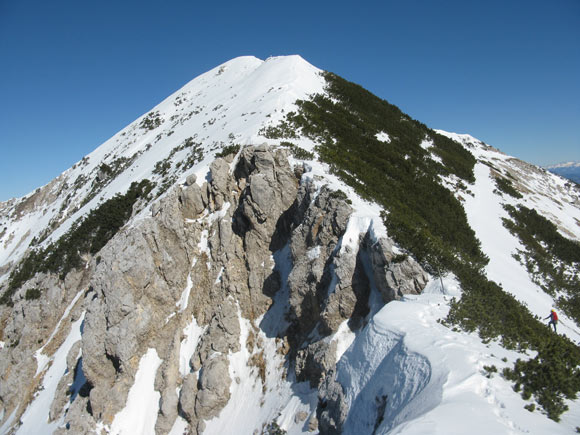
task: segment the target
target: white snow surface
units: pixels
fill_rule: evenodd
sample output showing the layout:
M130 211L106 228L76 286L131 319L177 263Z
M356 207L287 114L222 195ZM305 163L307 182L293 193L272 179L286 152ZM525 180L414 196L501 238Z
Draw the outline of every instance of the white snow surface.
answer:
M155 349L150 348L140 360L139 367L135 376L135 380L133 385L129 392L126 407L116 415L111 426L109 433L114 435L155 434L155 426L159 405L160 393L154 389L155 378L157 370L162 362Z
M377 422L376 399L387 394L387 404L383 420L377 427L377 434L463 434L570 433L572 427L556 423L537 413L530 413L522 407L526 404L498 374L488 379L484 374L483 365L496 365L500 371L522 355L504 349L495 343L484 345L477 336L453 331L436 322L447 314L449 296L431 293L392 302L383 307L359 335L351 348L345 353L338 366L338 379L344 385L351 385L348 391L350 410L344 433L371 433Z
M15 432L19 435L24 435L28 434L33 435L51 434L63 423L60 421L48 422L48 414L60 380L67 369L66 359L71 348L75 343L81 339L82 329L85 313L83 312L81 316L71 326L70 332L62 344L50 359L52 363L44 375L41 388L36 392L33 400L20 419L22 423Z
M205 328L198 325L196 320L193 316L191 322L184 328L183 333L184 337L181 343L180 348L179 369L180 373L184 378L190 371L190 360L194 353L198 344L200 338L205 330Z
M391 139L387 132L382 131L378 133L375 136L377 139L378 140L382 142L389 143L391 142Z
M229 402L217 417L206 422L206 433L211 434L237 433L244 434L252 434L256 430L260 431L264 425L276 421L282 429L287 431L288 435L306 433L306 428L308 421L315 409L317 398L317 392L309 387L308 383L297 383L285 378L284 373L284 357L277 352L276 338L268 337L263 331L259 331L257 339L262 341L263 361L266 366L265 383L260 378L257 367L247 364L252 356L246 345L247 338L252 327L247 319L242 318L240 313L239 318L241 330L240 343L241 351L229 355L231 384L230 389L231 397ZM308 417L305 421L295 421L295 415L301 411L305 412Z

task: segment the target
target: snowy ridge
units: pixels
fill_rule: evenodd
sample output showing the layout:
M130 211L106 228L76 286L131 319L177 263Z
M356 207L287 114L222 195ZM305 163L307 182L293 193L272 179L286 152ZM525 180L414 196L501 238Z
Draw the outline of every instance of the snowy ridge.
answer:
M445 135L464 145L480 161L476 167L476 187L481 183L486 183L493 170L497 174L515 179L519 191L523 194L523 198L520 202L527 207L538 210L541 214L546 216L559 227L560 231L567 237L580 240L580 190L571 188L568 181L557 175L547 172L536 166L507 155L469 135L450 133L437 129L438 133ZM495 195L488 191L487 203L495 203L499 202L515 204L516 203L512 198ZM485 165L492 170L486 172L480 165ZM487 190L492 186L488 183Z

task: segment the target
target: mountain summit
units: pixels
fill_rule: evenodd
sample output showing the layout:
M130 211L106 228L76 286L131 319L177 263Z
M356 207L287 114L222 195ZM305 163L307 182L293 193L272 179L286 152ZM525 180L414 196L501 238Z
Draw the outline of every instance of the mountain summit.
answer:
M472 137L431 129L355 84L314 67L298 56L268 58L238 57L199 76L105 142L63 174L27 196L0 204L0 433L108 433L112 434L253 433L437 434L460 433L571 433L580 423L580 351L578 347L580 312L580 189L559 177L509 156ZM554 333L544 319L554 307L560 318Z

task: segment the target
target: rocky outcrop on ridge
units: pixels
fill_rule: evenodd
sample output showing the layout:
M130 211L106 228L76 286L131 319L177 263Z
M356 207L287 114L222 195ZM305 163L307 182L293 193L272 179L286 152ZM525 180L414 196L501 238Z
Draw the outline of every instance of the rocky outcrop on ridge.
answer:
M238 155L213 161L208 180L200 183L193 177L169 190L162 199L150 207L150 217L134 219L88 262L85 270L72 273L63 283L56 277L38 276L19 291L9 315L3 312L3 338L19 344L0 350L0 405L5 419L14 412L20 417L42 379L35 375L34 353L52 332L75 296L82 292L63 324L69 325L83 314L82 341L69 349L66 374L58 388L50 412L52 420L60 422L60 433L85 433L98 424L109 426L124 407L141 359L148 349L154 349L162 362L155 376L155 389L160 395L156 433L168 433L179 415L185 419L194 433L203 433L205 422L218 415L230 399L230 355L245 347L251 352L259 351L259 342L244 342L242 322L286 344L288 370L294 370L298 380L307 380L315 389L338 388L328 380L337 362L336 345L330 338L346 320L354 332L362 326L369 311L370 288L378 289L385 303L409 293L420 293L428 276L412 258L395 256L389 239L374 240L369 234L361 234L357 244L342 243L353 210L343 197L327 187L318 188L309 177L301 177L306 169L300 165L291 168L286 151L265 146L245 146ZM202 332L185 368L180 364L184 330L194 319ZM49 287L45 297L32 303L24 299L25 290L40 283ZM284 290L285 319L271 319L273 299ZM53 353L64 340L64 328L53 340ZM80 369L82 385L71 390ZM292 262L289 274L280 264L282 260ZM27 397L14 391L28 391Z

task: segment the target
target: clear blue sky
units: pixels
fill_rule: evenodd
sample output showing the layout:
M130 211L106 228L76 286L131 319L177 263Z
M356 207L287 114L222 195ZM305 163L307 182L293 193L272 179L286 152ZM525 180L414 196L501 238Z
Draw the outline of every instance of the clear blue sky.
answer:
M314 65L358 83L433 128L471 134L509 154L536 164L549 164L567 160L580 160L580 0L506 0L468 1L464 0L302 1L156 1L0 0L0 200L22 195L51 180L154 105L198 75L234 57L251 54L263 59L271 55L299 54Z

